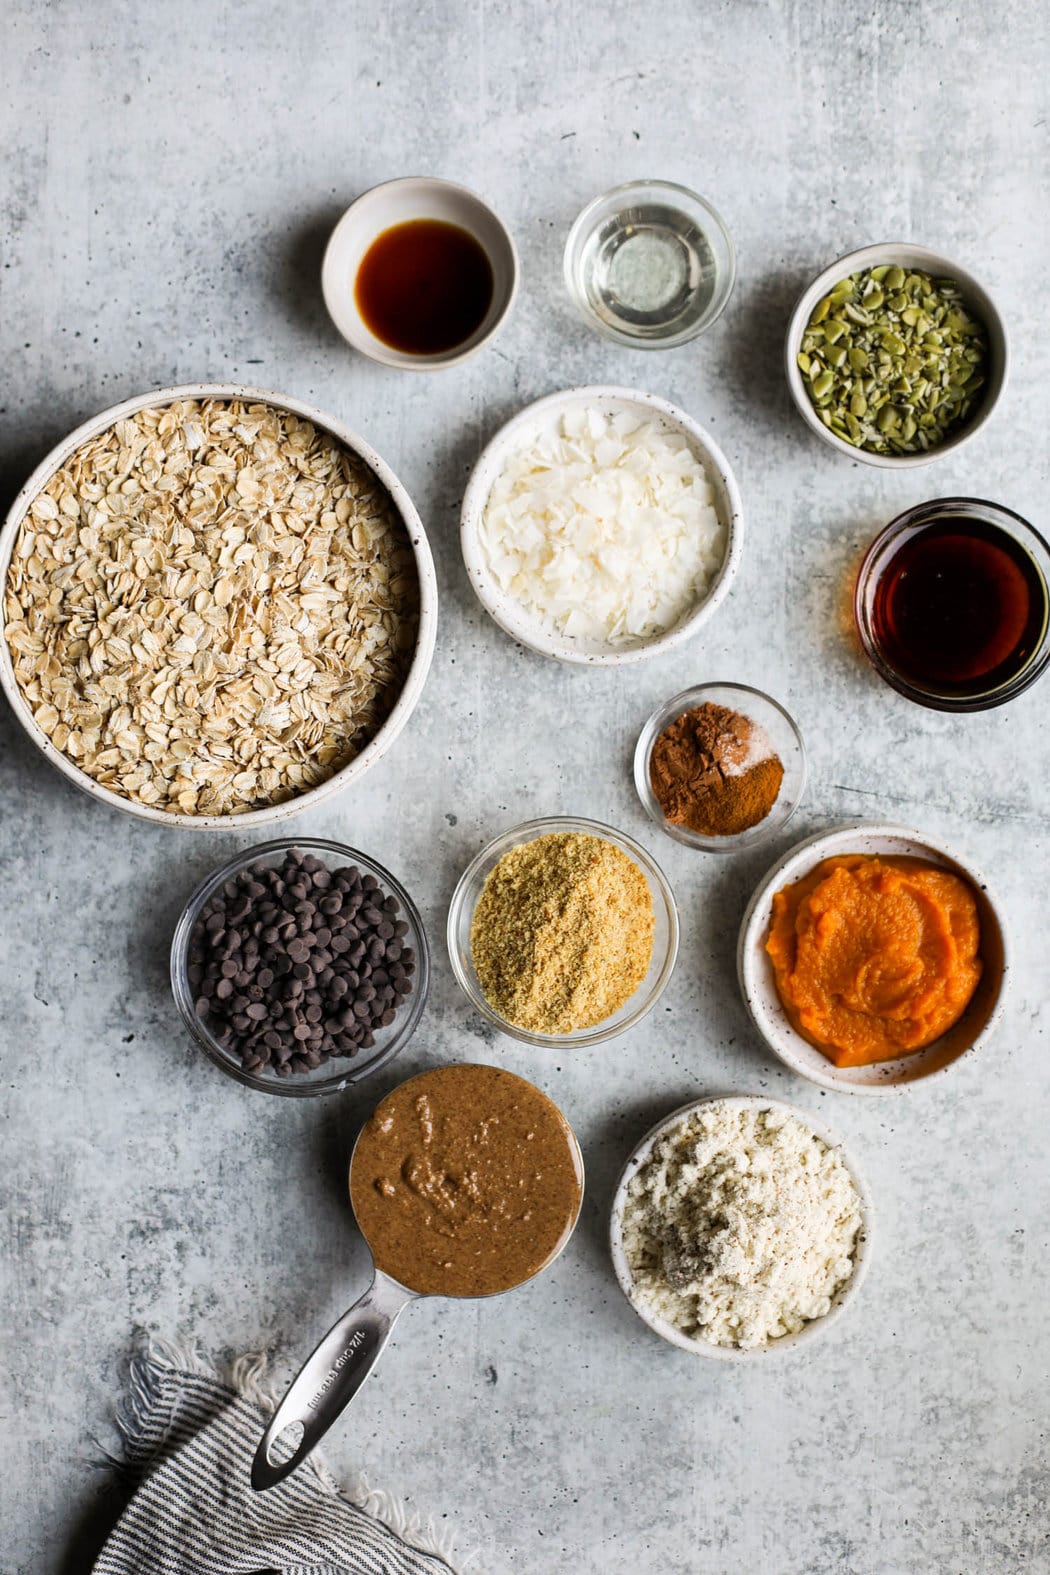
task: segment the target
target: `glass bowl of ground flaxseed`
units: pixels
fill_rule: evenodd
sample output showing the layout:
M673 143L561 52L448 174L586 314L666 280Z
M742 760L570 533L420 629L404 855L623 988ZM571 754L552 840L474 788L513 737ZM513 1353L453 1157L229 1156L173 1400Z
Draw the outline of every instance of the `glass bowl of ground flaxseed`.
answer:
M800 731L789 713L773 698L747 685L712 683L689 688L656 709L639 734L634 759L634 782L643 806L654 822L673 839L700 851L723 853L752 848L783 827L800 803L806 783L806 755Z
M643 847L612 827L585 819L556 817L529 821L494 839L471 861L458 882L449 909L447 935L452 967L462 988L477 1011L506 1034L536 1046L585 1046L600 1043L628 1030L652 1009L669 980L677 957L680 929L674 896L663 872Z

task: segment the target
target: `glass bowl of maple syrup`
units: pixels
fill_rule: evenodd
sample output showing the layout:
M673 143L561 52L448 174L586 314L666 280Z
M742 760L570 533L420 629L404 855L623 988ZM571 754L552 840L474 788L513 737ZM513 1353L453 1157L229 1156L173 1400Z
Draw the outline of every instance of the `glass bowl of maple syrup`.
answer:
M905 697L930 708L956 712L982 711L1008 702L1036 682L1050 662L1048 619L1050 612L1050 546L1026 520L1004 506L977 498L942 498L919 505L892 520L869 546L858 575L853 604L857 628L865 654L879 675Z

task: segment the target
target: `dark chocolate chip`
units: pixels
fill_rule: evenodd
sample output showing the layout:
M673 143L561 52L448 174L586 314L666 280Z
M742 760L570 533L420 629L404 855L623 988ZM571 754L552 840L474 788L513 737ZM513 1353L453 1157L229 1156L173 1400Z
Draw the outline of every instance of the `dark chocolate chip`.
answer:
M315 1070L332 1056L348 1057L375 1044L373 1029L390 1027L405 996L409 994L412 953L402 948L408 925L395 917L401 905L374 877L348 865L331 872L315 855L292 849L277 868L258 861L227 882L209 899L191 936L187 952L187 976L197 1012L249 1073L259 1077L267 1067L280 1078Z

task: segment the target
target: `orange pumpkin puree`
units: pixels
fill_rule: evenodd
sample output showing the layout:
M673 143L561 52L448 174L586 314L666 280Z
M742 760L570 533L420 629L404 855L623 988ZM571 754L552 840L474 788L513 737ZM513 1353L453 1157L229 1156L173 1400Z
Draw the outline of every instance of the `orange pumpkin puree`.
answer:
M782 1004L796 1029L839 1068L889 1060L918 1051L945 1033L964 1013L981 975L978 911L973 891L962 878L917 858L853 854L825 859L812 872L773 895L771 932L766 943Z

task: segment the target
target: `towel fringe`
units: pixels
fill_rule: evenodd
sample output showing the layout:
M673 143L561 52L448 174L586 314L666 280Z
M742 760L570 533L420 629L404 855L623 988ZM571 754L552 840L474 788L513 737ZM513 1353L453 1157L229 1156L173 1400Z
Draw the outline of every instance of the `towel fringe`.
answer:
M265 1352L247 1353L222 1366L204 1359L193 1342L169 1339L137 1329L133 1354L129 1365L126 1392L115 1419L122 1449L119 1457L103 1449L108 1462L126 1474L143 1475L162 1443L166 1429L156 1416L163 1375L189 1373L224 1384L234 1394L272 1416L278 1400L266 1382L269 1363ZM468 1575L476 1566L477 1553L456 1556L454 1530L437 1526L432 1515L425 1519L393 1494L371 1486L362 1471L349 1483L340 1483L315 1451L304 1464L328 1493L342 1499L387 1526L400 1539L421 1552L444 1559L454 1575Z

